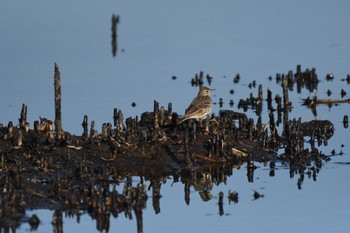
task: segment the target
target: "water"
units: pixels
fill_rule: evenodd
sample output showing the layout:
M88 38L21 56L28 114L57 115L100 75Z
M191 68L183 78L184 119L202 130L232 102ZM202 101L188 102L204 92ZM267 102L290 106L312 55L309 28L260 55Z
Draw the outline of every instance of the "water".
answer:
M113 108L121 109L125 116L134 116L153 109L153 100L157 100L162 106L172 102L174 111L182 113L197 91L189 83L194 74L202 70L214 77L212 87L217 89L213 98L216 103L221 96L225 100L224 109L230 109L228 101L233 97L235 104L233 110L237 111L238 98L247 98L250 91L257 95L257 88L249 89L248 84L254 80L263 85L265 98L267 87L275 93L282 93L280 86L268 80L269 76L294 70L297 64L302 64L302 69L315 67L320 80L317 97L328 100L327 89L332 90L331 98L340 99L341 88L350 93L349 85L339 80L349 75L350 29L350 3L346 1L303 1L283 2L271 1L223 1L219 3L208 1L177 1L172 3L161 1L118 2L114 1L84 1L84 5L67 1L53 2L41 1L1 1L0 6L0 30L1 34L0 55L0 122L17 121L22 103L28 105L28 121L32 123L40 116L54 118L53 95L53 73L54 61L60 66L62 82L62 93L63 129L79 135L82 131L80 126L85 113L99 126L104 122L112 122ZM335 156L322 167L316 182L308 178L304 180L301 191L297 187L298 175L291 180L288 167L279 164L275 177L269 177L269 169L262 164L257 164L253 183L248 183L244 166L227 179L227 185L214 186L211 192L214 198L204 203L192 186L190 206L185 204L184 197L184 184L169 181L161 187L161 212L156 215L152 207L152 198L148 198L148 203L143 215L143 232L191 232L195 231L208 232L218 231L225 232L282 232L330 231L347 232L350 226L347 217L350 211L350 206L347 199L350 189L347 181L350 177L348 139L350 129L344 129L341 122L344 115L350 113L348 103L332 107L318 106L316 118L307 107L301 106L301 99L315 94L304 90L301 94L289 93L294 107L290 117L302 117L303 122L315 119L329 119L335 126L335 134L327 146L319 149L330 156L332 149L344 152L344 156ZM64 217L64 232L88 231L97 233L96 222L84 213L79 224L73 219ZM118 26L118 57L112 57L110 22L112 14L120 14L121 22ZM136 221L121 216L116 219L111 217L110 231L119 230L137 232ZM36 212L41 221L37 232L52 231L52 211L44 210L27 211L28 216ZM239 203L228 205L227 194L229 190L239 192ZM221 190L224 194L224 216L218 216L218 194ZM332 82L325 82L326 73L333 73L336 79ZM242 81L235 86L231 80L239 72ZM25 232L29 230L29 225L24 222L16 232ZM253 189L265 195L253 202ZM219 105L214 105L213 112L219 112ZM232 97L229 93L230 89L236 90ZM263 122L268 122L265 113ZM136 103L136 107L131 106L132 101ZM256 116L251 111L248 116Z

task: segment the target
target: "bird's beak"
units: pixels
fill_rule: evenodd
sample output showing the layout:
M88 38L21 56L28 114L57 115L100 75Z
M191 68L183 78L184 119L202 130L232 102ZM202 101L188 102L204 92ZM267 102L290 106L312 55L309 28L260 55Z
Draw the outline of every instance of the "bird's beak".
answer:
M215 91L217 89L210 89L211 91Z

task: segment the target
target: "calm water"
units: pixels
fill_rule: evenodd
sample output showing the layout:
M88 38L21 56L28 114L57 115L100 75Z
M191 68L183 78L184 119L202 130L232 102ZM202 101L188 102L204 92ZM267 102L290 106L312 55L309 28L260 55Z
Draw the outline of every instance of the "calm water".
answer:
M163 1L140 1L135 3L111 1L85 1L81 4L64 1L54 3L40 0L36 1L1 1L0 6L0 122L17 121L22 103L28 105L28 121L32 122L40 117L54 118L53 93L53 66L56 61L60 67L62 82L63 129L78 134L83 131L80 126L85 113L98 125L112 121L113 108L121 109L125 116L134 116L153 109L153 100L157 100L162 106L172 102L174 111L182 113L198 90L190 86L190 79L201 70L214 77L212 85L216 90L214 100L225 99L224 108L237 111L238 98L248 98L250 91L257 95L257 88L249 89L248 85L253 79L263 86L265 97L267 87L275 94L282 93L280 86L268 80L269 76L294 70L297 64L302 64L302 69L315 67L320 81L317 94L318 98L329 99L326 93L329 88L333 93L330 98L341 99L340 92L342 88L350 94L350 86L340 80L350 73L350 3L346 1L295 1L288 3L277 1L181 1L167 3ZM317 117L313 116L310 110L301 105L301 99L314 95L303 89L301 94L289 93L294 107L290 117L302 117L302 121L317 119L330 119L335 126L335 133L327 146L319 149L330 156L332 150L345 152L342 156L335 156L323 166L315 181L306 177L300 191L297 186L298 175L290 179L288 165L277 164L276 176L269 177L269 167L259 163L252 184L247 181L245 165L234 171L225 184L213 187L211 200L203 202L198 192L191 188L191 200L188 206L184 199L184 186L181 182L172 184L171 178L162 186L161 211L158 215L153 211L151 193L143 217L144 232L234 232L316 232L348 232L350 227L348 219L350 212L349 196L350 192L349 141L349 130L342 126L343 115L350 114L348 103L334 107L322 106L317 107ZM95 221L85 213L78 224L76 219L64 217L64 232L98 232ZM137 232L136 221L121 216L116 219L111 217L110 231ZM110 23L112 14L119 14L122 20L118 26L118 57L112 57ZM38 214L41 222L37 232L49 232L53 230L51 223L53 212L46 210L31 210L26 215ZM239 192L239 203L229 205L227 197L228 190ZM224 216L219 216L218 199L219 191L224 193ZM335 79L332 83L324 80L327 73L334 73ZM30 228L25 222L16 232L28 232ZM253 190L260 192L264 197L253 201ZM234 86L232 80L238 72L241 77L240 83ZM235 101L234 107L230 109L228 102L232 97ZM217 104L213 110L216 114L220 109ZM253 117L255 113L247 111L247 115ZM232 89L236 90L233 96L228 93ZM132 101L136 103L136 107L131 106ZM139 181L135 177L135 186Z

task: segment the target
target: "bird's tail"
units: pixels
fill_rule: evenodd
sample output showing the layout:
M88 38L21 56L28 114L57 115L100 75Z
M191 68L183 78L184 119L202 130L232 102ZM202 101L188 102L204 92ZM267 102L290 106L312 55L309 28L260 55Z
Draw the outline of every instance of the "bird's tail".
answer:
M186 117L182 118L179 122L177 122L178 125L182 123L187 120L188 120L188 118L184 118Z

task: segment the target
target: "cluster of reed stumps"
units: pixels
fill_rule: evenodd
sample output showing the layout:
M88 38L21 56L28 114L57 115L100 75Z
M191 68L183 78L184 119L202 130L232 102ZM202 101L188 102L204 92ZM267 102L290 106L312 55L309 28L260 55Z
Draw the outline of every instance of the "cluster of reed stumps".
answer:
M159 201L161 184L166 182L166 177L173 176L173 182L182 181L185 185L185 201L189 204L190 197L189 186L199 187L198 180L205 178L206 186L215 183L225 182L227 177L232 175L232 168L246 162L248 182L253 182L255 165L253 161L262 161L270 164L270 175L274 174L276 160L289 162L291 178L296 174L300 174L298 185L302 183L305 173L315 176L322 164L322 159L329 159L316 148L322 144L326 145L334 130L333 124L329 120L321 121L301 122L301 118L289 120L288 114L292 110L287 93L296 85L298 91L305 86L310 91L317 88L318 80L314 69L302 71L299 65L295 74L291 71L286 75L276 75L276 81L280 82L283 90L283 96L276 95L273 99L271 91L267 91L267 107L269 114L269 122L263 126L261 115L264 100L262 86L258 87L258 96L238 101L241 108L255 110L258 118L256 123L244 113L239 113L228 110L221 110L218 115L213 114L208 121L199 123L191 121L178 125L178 114L172 111L172 104L168 103L167 110L154 100L154 111L143 113L140 119L130 117L125 119L121 110L114 109L113 123L103 123L101 133L96 132L94 120L89 124L88 116L83 116L83 136L76 136L63 131L60 104L60 74L55 63L55 108L56 112L54 121L44 118L34 122L34 128L30 130L30 125L27 121L27 106L23 104L18 125L10 122L6 125L0 124L0 188L0 220L0 228L7 229L18 227L23 218L24 208L47 208L56 210L52 223L59 233L62 226L62 211L78 217L82 211L87 211L97 222L97 229L108 231L110 214L115 217L122 212L131 218L131 211L135 212L138 228L142 229L142 210L145 206L147 197L143 180L150 180L153 194L153 206L156 213L160 211ZM119 194L115 189L110 190L110 185L117 185L124 181L124 192ZM202 71L192 83L196 85L202 85L204 77ZM141 176L141 181L136 187L132 187L131 176ZM35 229L36 219L34 215L29 221ZM211 188L205 187L204 197ZM310 148L304 145L306 141L310 142ZM279 150L284 148L285 153L278 154ZM313 160L316 166L310 166Z

